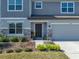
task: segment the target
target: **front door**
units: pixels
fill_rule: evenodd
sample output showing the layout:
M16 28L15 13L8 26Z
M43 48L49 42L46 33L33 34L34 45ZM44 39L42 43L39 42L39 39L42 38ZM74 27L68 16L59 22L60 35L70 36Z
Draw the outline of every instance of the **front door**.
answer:
M35 24L35 37L40 38L42 37L42 24Z

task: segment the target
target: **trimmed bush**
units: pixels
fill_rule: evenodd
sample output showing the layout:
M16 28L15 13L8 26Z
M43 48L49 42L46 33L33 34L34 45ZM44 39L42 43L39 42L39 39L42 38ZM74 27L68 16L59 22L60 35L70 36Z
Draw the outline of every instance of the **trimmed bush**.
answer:
M27 48L23 50L26 52L32 52L33 51L32 48Z
M3 42L3 38L1 36L0 38L0 42Z
M15 52L11 49L9 49L5 52L8 53L12 53Z
M9 38L5 36L1 36L3 37L0 37L0 42L9 42Z
M19 53L23 51L22 49L18 48L19 49L15 49L15 52Z
M41 51L45 51L46 49L46 45L39 45L38 44L37 49Z
M22 37L21 43L22 42L28 42L29 41L26 37Z
M55 50L57 51L61 50L59 45L57 43L55 46Z
M52 44L46 44L46 49L48 50L52 50L53 47Z
M44 35L43 40L48 40L48 36L46 35Z
M38 45L37 48L38 50L43 51L48 50L49 51L53 50L56 51L60 51L61 50L59 45L57 44L44 44L42 45Z
M18 37L10 37L11 42L19 42L19 41Z
M2 50L0 50L0 54L2 54Z
M3 37L2 42L9 42L9 38L7 37Z

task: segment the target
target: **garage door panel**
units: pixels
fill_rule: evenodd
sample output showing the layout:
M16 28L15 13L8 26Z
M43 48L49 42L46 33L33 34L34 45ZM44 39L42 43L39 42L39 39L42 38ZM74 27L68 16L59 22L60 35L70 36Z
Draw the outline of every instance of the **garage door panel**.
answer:
M74 25L76 24L58 24L60 25L56 24L53 24L52 27L52 31L53 37L52 35L53 40L59 41L63 40L61 41L69 41L74 40L72 41L79 40L79 24Z

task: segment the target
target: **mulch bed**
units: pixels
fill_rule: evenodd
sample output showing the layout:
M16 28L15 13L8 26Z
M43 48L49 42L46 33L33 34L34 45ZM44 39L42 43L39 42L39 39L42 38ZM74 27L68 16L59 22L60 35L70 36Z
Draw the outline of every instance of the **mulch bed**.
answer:
M0 50L5 50L9 49L22 48L32 48L34 51L35 46L35 42L0 42Z

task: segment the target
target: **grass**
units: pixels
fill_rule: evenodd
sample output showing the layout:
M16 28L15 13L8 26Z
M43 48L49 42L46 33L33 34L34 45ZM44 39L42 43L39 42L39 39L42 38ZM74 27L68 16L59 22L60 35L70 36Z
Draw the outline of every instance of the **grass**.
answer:
M23 52L19 53L10 53L6 54L8 53L2 54L0 55L0 59L68 59L68 57L62 52Z

